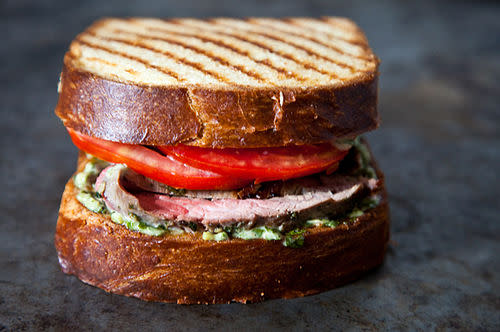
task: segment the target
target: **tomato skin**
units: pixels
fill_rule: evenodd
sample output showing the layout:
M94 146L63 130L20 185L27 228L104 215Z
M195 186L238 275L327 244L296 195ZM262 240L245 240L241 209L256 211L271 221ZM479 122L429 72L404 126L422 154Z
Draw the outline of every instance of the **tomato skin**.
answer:
M167 146L159 146L159 150L191 166L209 170L236 177L249 177L255 179L256 183L267 181L290 179L309 175L327 170L344 158L349 150L339 150L330 144L296 146L264 148L233 148L215 149L189 146L185 145Z
M184 164L169 156L164 156L157 152L140 145L127 144L114 142L91 137L77 132L69 128L67 128L73 143L82 150L108 162L125 164L135 171L145 176L175 188L179 188L191 190L228 190L241 188L251 183L253 179L248 177L244 178L239 178L231 176L223 175L207 170L200 169Z
M182 145L157 147L165 156L144 146L114 142L91 137L67 128L73 142L78 148L99 158L114 163L123 163L135 171L145 176L175 188L179 188L191 190L229 190L241 188L253 182L258 183L267 181L284 180L305 176L324 171L331 172L338 166L338 162L345 157L349 150L339 150L327 143L318 145L263 148L234 148L216 149L196 147Z

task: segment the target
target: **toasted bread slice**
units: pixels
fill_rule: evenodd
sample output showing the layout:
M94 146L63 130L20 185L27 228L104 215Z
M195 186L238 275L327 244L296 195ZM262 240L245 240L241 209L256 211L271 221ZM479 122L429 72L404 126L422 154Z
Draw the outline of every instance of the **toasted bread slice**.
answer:
M131 18L127 19L107 19L97 22L77 37L70 47L69 56L74 67L108 79L130 84L165 86L231 89L237 86L261 88L266 87L294 88L332 86L358 80L376 71L377 61L369 47L364 36L352 21L339 18L331 18L323 20L303 19L250 19L244 20L223 18L207 20L187 19L168 20Z
M354 136L378 126L377 93L378 60L371 50L362 31L350 20L339 18L310 19L302 18L274 19L178 19L168 20L137 18L124 19L104 19L93 24L73 41L65 57L60 87L60 97L56 112L66 126L92 136L125 143L159 145L185 143L199 146L234 147L282 146L292 144L311 144Z
M307 229L303 247L295 249L283 246L281 241L251 240L234 239L218 242L203 240L200 233L177 235L151 236L129 230L123 226L113 223L109 216L92 212L81 205L75 197L78 192L71 179L67 184L62 198L55 240L59 261L64 272L76 275L80 280L110 292L152 301L187 303L202 303L255 302L275 298L290 298L310 295L342 285L359 277L365 272L382 263L389 238L389 214L382 172L376 169L382 185L377 193L383 198L378 206L366 212L353 223L332 228L319 226ZM84 157L79 158L79 171L84 167Z

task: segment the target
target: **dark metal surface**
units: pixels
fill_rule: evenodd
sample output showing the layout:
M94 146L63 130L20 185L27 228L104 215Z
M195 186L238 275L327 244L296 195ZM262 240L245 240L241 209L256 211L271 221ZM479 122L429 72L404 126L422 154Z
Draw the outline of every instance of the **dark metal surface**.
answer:
M3 37L0 46L1 163L0 172L1 199L0 266L0 330L57 330L250 329L314 330L319 329L407 329L427 331L431 329L500 330L500 192L499 188L500 152L500 6L494 2L390 2L358 1L336 4L329 1L262 1L237 3L228 1L158 1L154 2L90 1L78 3L55 1L0 1L0 28ZM294 300L277 300L251 305L184 306L150 303L105 293L60 272L53 243L53 236L60 196L65 182L75 169L76 152L53 110L57 99L56 86L64 52L73 37L96 18L111 15L174 16L241 16L338 15L351 17L365 29L372 46L382 60L380 87L380 110L384 125L368 137L381 166L386 173L392 213L392 243L385 264L362 280L330 292Z

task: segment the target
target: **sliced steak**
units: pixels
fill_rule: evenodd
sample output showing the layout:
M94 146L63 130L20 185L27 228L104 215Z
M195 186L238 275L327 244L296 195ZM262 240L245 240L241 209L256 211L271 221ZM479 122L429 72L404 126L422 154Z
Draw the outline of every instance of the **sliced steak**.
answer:
M144 176L127 168L127 169L123 171L121 180L123 184L129 191L133 193L145 191L155 193L164 194L172 196L180 196L192 198L214 199L231 198L238 198L237 191L233 190L193 190L177 189Z
M236 225L248 228L260 225L268 225L273 226L282 225L286 226L308 219L330 217L345 213L354 207L357 201L369 194L377 185L377 180L343 175L317 176L314 180L306 178L298 179L294 184L296 194L286 194L282 196L265 199L250 198L246 199L209 197L212 199L172 196L138 189L137 184L132 188L127 188L131 181L130 170L124 165L115 165L107 168L100 175L95 186L96 190L102 194L108 208L126 215L133 213L150 225L173 224L183 225L187 222L194 222L208 229L220 226Z

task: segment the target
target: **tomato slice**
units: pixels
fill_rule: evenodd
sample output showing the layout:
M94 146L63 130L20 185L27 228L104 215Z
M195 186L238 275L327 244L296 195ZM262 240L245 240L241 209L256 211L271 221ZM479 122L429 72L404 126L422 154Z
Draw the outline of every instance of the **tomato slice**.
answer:
M309 175L330 169L336 163L343 159L349 150L340 150L328 143L324 144L282 147L262 148L228 148L220 149L204 148L184 145L168 146L160 146L159 150L191 166L209 170L219 173L236 177L254 178L256 183L275 180L284 180Z
M155 151L140 145L136 145L113 142L91 137L77 132L69 128L67 128L73 142L78 148L99 158L114 163L123 163L135 171L147 177L168 185L172 187L193 190L227 190L240 188L251 183L253 179L246 177L238 177L223 175L207 170L200 169L184 164L169 156L164 156Z

